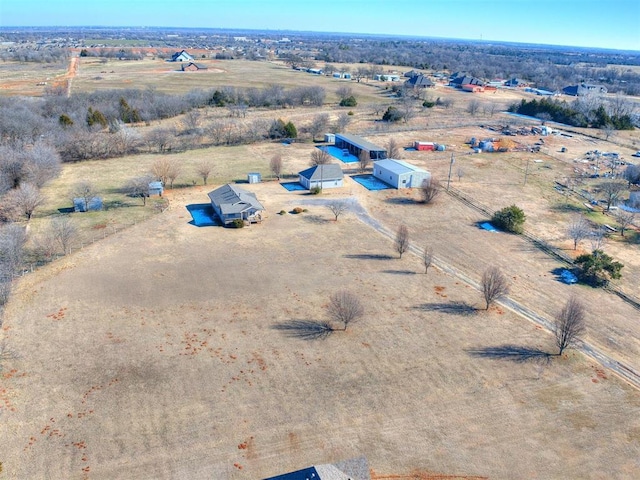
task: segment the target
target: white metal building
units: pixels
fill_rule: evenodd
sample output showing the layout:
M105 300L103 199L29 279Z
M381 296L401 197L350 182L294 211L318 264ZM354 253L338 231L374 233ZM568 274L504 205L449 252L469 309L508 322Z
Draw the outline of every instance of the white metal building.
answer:
M423 181L430 179L431 174L427 171L401 160L391 159L385 159L373 162L373 175L380 180L398 189L403 188L416 188L421 186Z

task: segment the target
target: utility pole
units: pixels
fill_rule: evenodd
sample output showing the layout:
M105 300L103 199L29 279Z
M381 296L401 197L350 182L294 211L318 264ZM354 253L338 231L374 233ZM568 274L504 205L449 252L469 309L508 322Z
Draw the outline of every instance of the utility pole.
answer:
M447 192L449 189L450 184L452 169L452 167L455 161L453 153L452 152L451 157L449 171L448 175L447 188Z
M527 181L529 166L529 159L527 159L525 171L524 181L524 185L528 184L527 183Z

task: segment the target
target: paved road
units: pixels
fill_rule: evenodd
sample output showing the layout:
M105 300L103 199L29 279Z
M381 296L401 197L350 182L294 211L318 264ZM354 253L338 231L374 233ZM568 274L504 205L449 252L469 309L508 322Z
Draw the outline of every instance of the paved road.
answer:
M612 358L586 342L577 341L575 348L614 373L634 387L640 390L640 374L628 366ZM323 206L338 200L347 203L348 211L355 215L358 219L378 232L391 240L395 240L395 233L371 216L355 197L340 199L326 199L320 198L297 200L296 204ZM503 306L549 331L553 332L553 322L513 299L507 297L498 302ZM457 278L476 289L481 291L481 285L469 277L463 272L454 267L441 258L434 257L433 265L443 271ZM422 256L422 250L411 244L409 251L418 256Z

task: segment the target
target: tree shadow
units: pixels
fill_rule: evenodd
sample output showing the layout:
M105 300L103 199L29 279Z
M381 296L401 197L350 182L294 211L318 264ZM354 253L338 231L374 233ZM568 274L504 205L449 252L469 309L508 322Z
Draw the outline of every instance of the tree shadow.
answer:
M315 224L320 224L333 223L333 221L319 215L311 214L312 215L307 214L303 216L304 221Z
M382 273L394 274L399 275L413 275L417 273L415 271L407 270L383 270Z
M271 328L281 331L285 336L309 341L326 338L336 330L327 322L311 320L292 320L276 324Z
M441 303L436 302L434 303L427 303L419 305L413 308L418 309L418 310L440 312L453 315L469 316L476 315L479 310L475 307L463 301L451 301L453 302Z
M384 200L386 201L384 202L397 205L405 205L423 203L419 201L412 198L406 197L392 197Z
M536 348L532 348L515 345L501 345L501 346L478 348L479 349L467 349L466 351L471 357L482 358L497 360L506 360L518 363L532 362L533 363L549 363L551 359L554 355Z
M585 210L583 206L576 205L568 203L560 203L552 206L549 208L553 211L561 213L581 213Z
M347 254L343 256L345 257L344 258L354 259L369 260L390 260L394 258L395 257L390 256L390 255L378 254Z

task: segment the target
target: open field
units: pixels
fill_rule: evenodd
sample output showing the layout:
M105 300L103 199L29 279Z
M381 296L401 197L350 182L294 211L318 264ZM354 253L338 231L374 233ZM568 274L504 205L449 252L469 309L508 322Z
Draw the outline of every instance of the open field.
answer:
M424 276L414 255L394 260L390 242L349 215L333 223L327 210L310 206L308 214L278 216L274 212L293 207L304 198L287 192L275 183L252 186L271 213L265 223L242 230L192 227L184 204L203 202L206 190L200 187L175 193L171 210L25 277L19 284L3 325L4 348L1 413L6 434L0 437L4 473L7 478L178 478L255 479L310 465L364 454L378 474L406 473L414 469L497 478L635 478L640 472L640 398L635 390L574 352L550 360L513 361L493 358L489 348L507 345L552 352L552 336L502 308L476 313L443 308L455 301L480 306L480 293L436 269ZM307 341L285 335L273 326L293 320L322 320L328 295L342 287L357 293L366 304L367 317L345 332L336 332L325 340ZM454 207L450 223L459 225L461 237L477 242L470 225L475 219ZM517 237L500 236L487 256L519 249ZM373 195L360 197L375 216L385 213ZM515 296L522 295L529 279L516 279ZM471 267L478 252L468 251Z
M610 371L574 350L557 359L551 333L500 305L484 313L480 293L460 279L433 268L427 276L414 254L395 259L392 242L348 213L336 223L327 209L308 202L345 197L357 202L390 231L406 223L414 246L432 245L437 259L476 283L487 265L499 265L511 280L511 298L550 320L573 292L586 304L588 328L583 340L603 354L640 372L640 328L637 311L605 291L561 284L554 271L561 265L519 237L478 229L484 216L443 192L429 207L415 202L418 191L368 191L347 177L344 187L315 197L288 192L274 181L248 186L267 207L266 222L240 230L194 227L185 205L208 202L207 192L223 182L242 181L253 170L270 179L269 159L281 154L287 180L306 167L316 145L309 141L286 145L276 142L206 148L169 155L183 166L175 188L165 192L172 208L159 215L152 203L126 197L121 189L130 178L146 173L161 155L153 153L65 165L61 175L42 189L47 200L30 222L31 233L42 232L51 216L71 206L69 193L76 182L91 179L109 209L70 216L81 229L78 244L102 239L19 280L0 329L0 478L142 479L153 478L257 479L311 465L364 455L380 478L415 470L506 479L640 478L640 394ZM491 210L515 203L525 210L528 230L573 257L564 229L573 215L587 210L579 199L557 192L554 184L573 176L587 150L618 151L628 160L639 133L627 132L605 143L593 130L546 138L542 151L470 154L468 139L501 136L487 126L531 124L497 111L528 95L511 89L477 96L438 85L428 95L454 100L453 108L421 110L410 122L393 125L379 122L370 104L393 102L377 82L350 83L359 101L347 130L385 147L392 138L404 147L418 140L445 144L446 152L402 151L402 158L429 171L446 185L452 153L451 186ZM209 61L209 72L171 73L176 66L159 60L102 63L82 58L71 84L72 92L106 88L153 88L179 93L222 85L324 85L331 103L320 109L250 110L244 120L284 118L304 127L319 112L339 116L334 90L342 83L265 62ZM329 295L342 287L357 293L366 305L366 317L346 332L336 332L324 340L306 341L274 328L298 320L324 320ZM639 232L630 243L613 236L604 249L625 264L620 288L638 297L640 281ZM465 113L469 101L498 104L495 115ZM214 165L207 187L194 171L198 162L206 159ZM204 119L224 119L227 109L206 108ZM532 135L509 137L524 147L539 140ZM300 215L276 215L300 204L310 211ZM614 219L597 211L591 219L614 225Z

